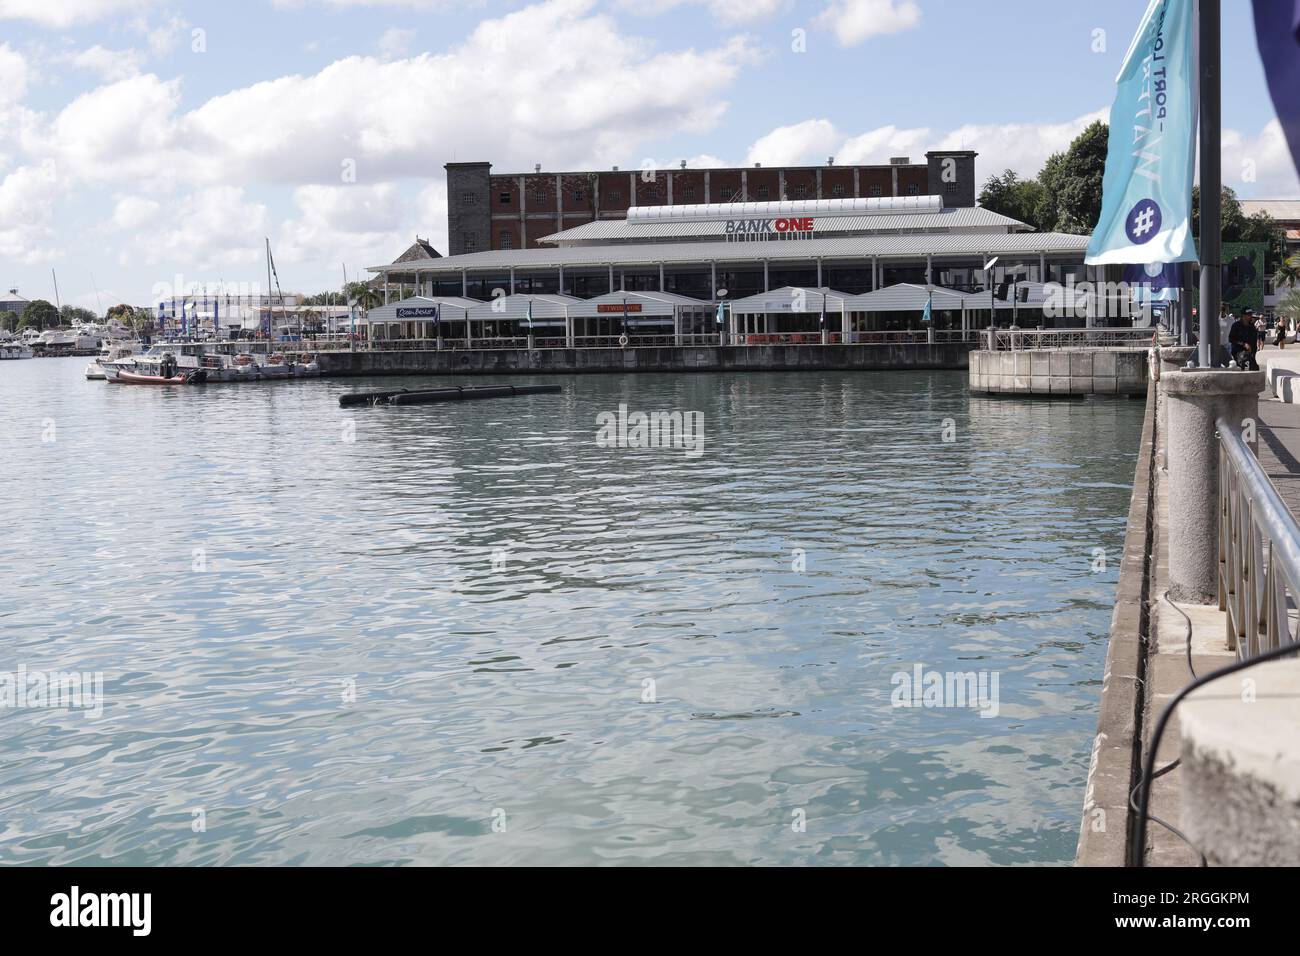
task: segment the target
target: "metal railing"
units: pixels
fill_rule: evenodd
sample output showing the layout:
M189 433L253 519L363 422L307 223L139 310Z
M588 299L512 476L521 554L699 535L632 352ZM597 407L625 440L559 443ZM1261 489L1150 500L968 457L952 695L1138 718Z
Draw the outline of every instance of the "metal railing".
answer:
M1029 350L1092 347L1101 348L1145 348L1151 345L1156 330L1149 328L1093 328L1089 329L988 329L983 334L987 337L986 347L990 350Z
M760 346L783 345L819 346L823 344L820 331L786 333L685 333L679 334L630 332L625 335L575 336L570 343L563 335L537 334L532 339L532 349L579 349L642 348L676 346ZM478 350L529 349L529 339L525 336L505 337L476 337L472 339L386 339L349 341L335 337L305 338L300 342L282 346L285 350L323 352L372 351L399 352L467 349ZM847 341L853 344L916 344L978 341L984 333L977 330L935 330L850 332ZM827 331L826 344L840 345L846 339L839 330Z
M1300 526L1275 489L1234 423L1221 416L1216 423L1219 440L1219 609L1225 611L1228 648L1236 651L1238 659L1246 659L1297 640L1291 624L1291 608L1300 601Z

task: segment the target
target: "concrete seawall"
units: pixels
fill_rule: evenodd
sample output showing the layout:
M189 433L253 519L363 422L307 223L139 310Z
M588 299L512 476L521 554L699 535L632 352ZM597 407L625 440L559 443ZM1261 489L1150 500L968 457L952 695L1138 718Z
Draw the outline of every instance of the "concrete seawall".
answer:
M1146 349L1061 348L1013 351L973 351L969 358L969 379L972 392L994 394L1061 396L1099 394L1113 394L1139 396L1147 394L1148 354Z
M1148 385L1146 411L1137 463L1103 676L1097 732L1094 739L1086 787L1076 865L1095 866L1126 866L1134 822L1128 799L1140 765L1140 725L1143 705L1142 683L1145 678L1153 539L1155 534L1154 479L1157 418L1156 388L1153 382Z
M926 343L829 345L711 346L591 349L517 349L325 352L318 355L323 374L345 376L394 375L477 375L558 373L766 371L831 370L966 369L973 343Z

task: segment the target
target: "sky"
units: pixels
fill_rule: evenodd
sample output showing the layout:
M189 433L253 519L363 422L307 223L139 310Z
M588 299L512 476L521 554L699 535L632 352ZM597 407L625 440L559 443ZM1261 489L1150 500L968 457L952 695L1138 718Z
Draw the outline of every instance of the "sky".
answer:
M269 237L284 291L326 292L401 254L418 235L446 251L445 162L491 161L496 172L543 170L775 164L876 163L937 148L975 148L979 180L1008 168L1030 177L1092 120L1107 118L1115 77L1146 3L1141 0L979 0L207 0L0 0L0 289L53 300L55 271L62 301L101 311L116 302L144 305L191 283L265 288L264 240ZM1300 190L1264 84L1248 2L1228 0L1223 17L1223 179L1244 198L1299 197Z

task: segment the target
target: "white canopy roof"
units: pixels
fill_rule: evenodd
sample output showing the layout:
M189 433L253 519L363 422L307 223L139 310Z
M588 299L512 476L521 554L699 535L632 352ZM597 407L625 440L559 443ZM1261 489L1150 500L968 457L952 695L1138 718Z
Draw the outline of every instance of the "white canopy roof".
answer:
M821 313L824 294L827 312L844 312L844 302L852 298L847 294L827 288L788 286L736 300L730 303L729 308L733 314L760 314L778 312Z
M370 309L363 318L359 315L359 324L416 321L431 321L433 317L414 314L402 314L403 311L438 308L441 321L463 321L470 308L481 303L476 300L459 297L437 297L413 296Z
M679 310L689 310L712 311L712 303L668 292L650 292L616 291L581 301L570 309L569 314L575 317L594 317L600 315L621 315L623 303L627 301L630 315L671 317Z
M469 310L469 319L476 321L493 321L526 320L531 302L533 321L563 319L572 307L583 303L585 300L563 294L515 294L502 296L486 302L476 302Z

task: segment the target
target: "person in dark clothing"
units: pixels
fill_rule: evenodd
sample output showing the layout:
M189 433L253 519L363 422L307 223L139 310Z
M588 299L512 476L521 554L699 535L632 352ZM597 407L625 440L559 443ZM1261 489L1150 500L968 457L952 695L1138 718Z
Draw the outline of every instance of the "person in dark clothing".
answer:
M1254 325L1254 316L1247 310L1230 327L1228 340L1232 357L1239 367L1246 370L1259 370L1256 355L1258 348L1259 334Z

